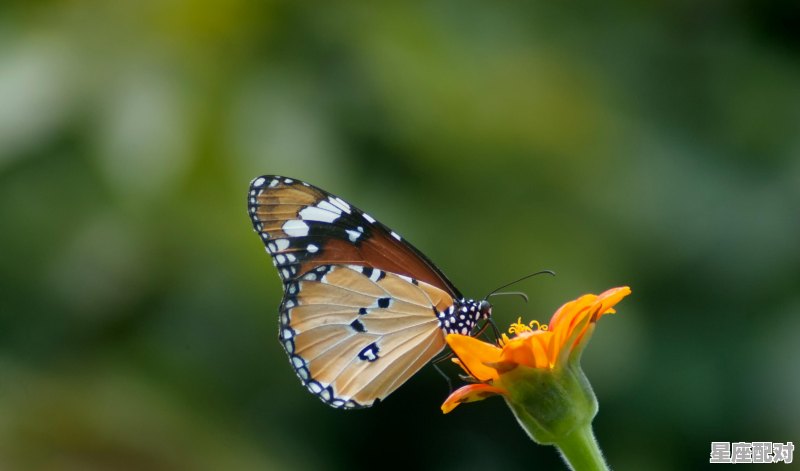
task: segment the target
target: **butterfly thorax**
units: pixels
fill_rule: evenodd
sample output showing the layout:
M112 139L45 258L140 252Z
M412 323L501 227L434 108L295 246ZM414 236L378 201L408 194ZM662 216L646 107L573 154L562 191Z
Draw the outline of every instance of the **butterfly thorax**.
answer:
M441 329L447 334L453 334L470 335L479 321L491 318L491 305L485 300L476 301L472 299L462 299L457 300L448 308L438 313L438 317Z

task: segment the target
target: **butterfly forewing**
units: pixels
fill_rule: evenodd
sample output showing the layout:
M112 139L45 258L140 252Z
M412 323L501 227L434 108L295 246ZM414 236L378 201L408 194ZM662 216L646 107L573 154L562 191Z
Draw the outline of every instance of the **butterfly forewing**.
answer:
M433 286L417 280L406 280L400 275L353 265L323 265L289 283L281 314L281 339L297 374L310 391L334 407L349 408L367 407L386 397L442 350L445 344L436 314L437 306L453 304L448 294Z
M264 176L254 179L250 186L248 201L249 212L255 229L262 238L284 282L294 279L318 266L328 264L358 264L418 279L444 290L454 298L461 298L460 293L438 268L420 252L396 233L362 211L330 193L306 183L289 178L274 176Z

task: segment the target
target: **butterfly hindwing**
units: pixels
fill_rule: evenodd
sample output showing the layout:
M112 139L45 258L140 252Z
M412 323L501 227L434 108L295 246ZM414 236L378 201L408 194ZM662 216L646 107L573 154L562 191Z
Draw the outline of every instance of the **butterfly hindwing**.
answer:
M281 309L281 340L299 377L309 390L331 406L342 408L368 407L390 394L442 350L445 344L436 313L452 305L453 300L446 292L425 282L400 275L357 265L323 265L287 284L286 293Z

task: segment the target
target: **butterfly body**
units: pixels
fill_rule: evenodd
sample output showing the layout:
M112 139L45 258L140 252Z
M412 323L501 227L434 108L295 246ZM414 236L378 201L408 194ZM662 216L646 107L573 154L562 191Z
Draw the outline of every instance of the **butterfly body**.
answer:
M278 176L261 176L251 182L248 197L248 210L255 230L262 240L284 284L284 296L280 308L279 338L297 375L308 390L330 406L347 409L369 407L386 397L432 359L445 345L444 336L449 333L471 334L479 321L491 317L491 305L484 300L465 299L439 269L421 253L395 232L340 198L302 181Z
M440 321L440 326L445 334L456 334L467 335L471 334L480 320L485 320L491 318L491 307L487 301L476 301L472 299L464 299L462 298L454 302L448 309L437 314Z

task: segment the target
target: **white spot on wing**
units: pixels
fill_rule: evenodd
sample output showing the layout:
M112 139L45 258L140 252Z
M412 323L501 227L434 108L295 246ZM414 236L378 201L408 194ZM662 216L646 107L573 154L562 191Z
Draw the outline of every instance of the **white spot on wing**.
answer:
M300 220L287 220L282 227L283 232L292 237L300 237L307 236L309 231L309 226L304 222Z
M298 214L304 220L310 220L322 222L330 223L336 220L340 215L340 213L335 213L321 209L315 206L308 206L300 211Z
M397 241L401 240L401 239L400 235L393 231L390 232L390 233L392 237L394 237Z
M328 201L324 201L324 200L315 205L321 209L332 212L337 214L341 214L342 210L338 207Z
M286 255L286 259L290 262L294 262L296 261L296 257L292 254L291 253L287 253Z
M350 214L351 210L350 205L346 202L340 198L336 197L329 197L329 201L347 213Z
M307 247L307 251L310 253L316 253L319 249L316 245L312 244L309 244Z
M274 179L270 182L269 187L274 187L278 185L280 183L278 179Z
M357 239L361 236L361 232L353 230L346 230L346 231L348 235L351 242L356 242Z
M284 255L282 254L278 254L276 257L278 264L284 264L286 261L286 259Z
M412 283L412 278L404 275L398 275L399 277L408 283Z
M265 182L265 178L261 177L260 177L255 180L254 181L252 185L255 187L261 187Z
M273 242L277 248L277 250L284 250L289 247L290 243L288 239L277 239Z
M289 184L293 183L293 180L289 178L286 178L284 181L285 184Z
M375 223L376 221L375 219L368 214L367 213L363 213L362 215L364 219L371 223Z
M364 352L364 354L368 360L372 361L376 359L377 358L374 353L371 349L369 349Z
M382 273L381 270L375 269L372 273L370 277L370 280L374 281L372 282L377 282L380 277Z

